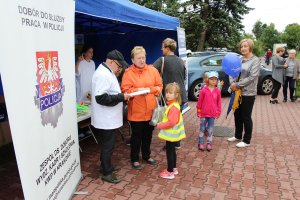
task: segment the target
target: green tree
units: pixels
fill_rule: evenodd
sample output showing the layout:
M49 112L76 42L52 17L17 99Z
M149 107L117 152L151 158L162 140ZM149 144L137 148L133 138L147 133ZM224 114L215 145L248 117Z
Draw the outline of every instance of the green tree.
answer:
M280 34L275 28L275 25L272 23L263 29L261 34L258 40L260 40L264 45L266 51L269 48L271 48L272 50L273 44L282 42L281 41Z
M254 40L254 47L255 45L253 52L256 56L264 56L266 52L265 44L260 40ZM270 49L272 49L271 47Z
M287 25L284 31L281 36L281 38L282 42L287 43L289 49L293 49L291 48L298 50L300 49L300 25L296 23L292 24Z
M257 39L259 39L260 38L263 31L267 26L267 24L263 23L259 20L257 21L256 21L253 27L252 31L256 38Z
M187 34L187 43L189 48L199 50L203 50L205 46L223 47L227 47L231 48L234 47L241 37L240 31L242 31L244 27L241 22L242 16L248 13L252 9L246 6L247 0L188 0L182 3L183 11L181 17L181 21L183 26L186 30Z
M179 9L180 11L180 4L178 0L129 0L135 3L146 7L150 9L165 13L166 14L171 16L178 17L180 16Z
M187 48L194 50L202 50L206 47L226 47L230 49L234 49L241 38L241 32L244 27L242 24L242 16L248 13L252 9L246 6L246 4L249 0L189 0L185 1L177 0L164 0L160 1L154 0L131 0L131 1L157 11L163 12L172 16L179 17L181 21L181 27L185 28L187 43Z
M153 10L160 11L160 12L162 11L162 7L163 1L155 0L129 0L137 4L144 6Z

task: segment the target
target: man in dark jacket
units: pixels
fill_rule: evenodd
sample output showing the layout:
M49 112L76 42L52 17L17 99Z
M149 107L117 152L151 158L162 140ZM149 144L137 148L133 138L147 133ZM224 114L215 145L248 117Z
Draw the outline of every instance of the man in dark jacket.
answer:
M288 58L289 56L287 48L287 46L282 47L284 48L284 52L282 56L284 59Z

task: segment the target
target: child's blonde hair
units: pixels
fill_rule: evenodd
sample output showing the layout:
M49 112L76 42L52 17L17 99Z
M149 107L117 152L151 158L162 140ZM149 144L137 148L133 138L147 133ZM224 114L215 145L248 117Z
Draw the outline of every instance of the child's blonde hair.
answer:
M204 73L202 79L203 77L203 82L206 84L208 84L208 72L206 72Z
M181 106L182 101L181 96L181 92L179 84L175 82L174 82L172 83L167 84L165 89L165 93L170 92L168 93L173 93L178 94L176 100Z

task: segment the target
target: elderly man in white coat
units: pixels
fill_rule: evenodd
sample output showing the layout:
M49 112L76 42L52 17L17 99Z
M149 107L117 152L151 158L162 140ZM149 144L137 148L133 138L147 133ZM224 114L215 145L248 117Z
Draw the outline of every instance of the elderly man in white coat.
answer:
M123 101L128 100L129 96L130 95L121 93L120 87L116 75L120 74L121 70L127 65L122 54L117 50L113 50L107 54L107 58L105 62L101 63L95 72L92 79L92 102L91 123L95 129L95 133L99 134L101 138L101 156L100 154L101 167L100 171L102 174L101 178L105 181L112 183L117 183L121 181L113 172L120 169L112 165L111 158L115 142L115 130L123 125Z

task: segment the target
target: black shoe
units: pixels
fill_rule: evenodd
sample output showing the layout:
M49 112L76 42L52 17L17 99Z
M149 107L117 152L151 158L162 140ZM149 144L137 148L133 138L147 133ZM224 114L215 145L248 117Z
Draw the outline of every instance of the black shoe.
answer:
M277 104L279 104L278 100L277 99L273 101Z
M291 102L295 102L296 101L293 97L293 99L291 99Z
M101 178L102 180L107 182L115 184L120 182L121 180L113 174L108 174L110 175L102 175Z
M121 167L117 165L113 165L112 168L112 172L116 172L120 170L121 168ZM103 172L103 170L101 167L100 169L100 174L104 173Z
M179 144L180 145L175 145L175 149L177 149L177 150L181 149L181 145Z
M152 165L156 165L157 163L157 161L151 158L147 159L149 160L145 160L148 164Z
M270 100L271 105L272 104L275 104L277 102L274 100Z
M287 99L284 99L283 102L287 102Z
M177 150L181 148L181 144L179 140L178 142L175 143L175 149L177 149Z
M132 165L133 168L139 170L143 169L143 166L138 162L133 162Z

